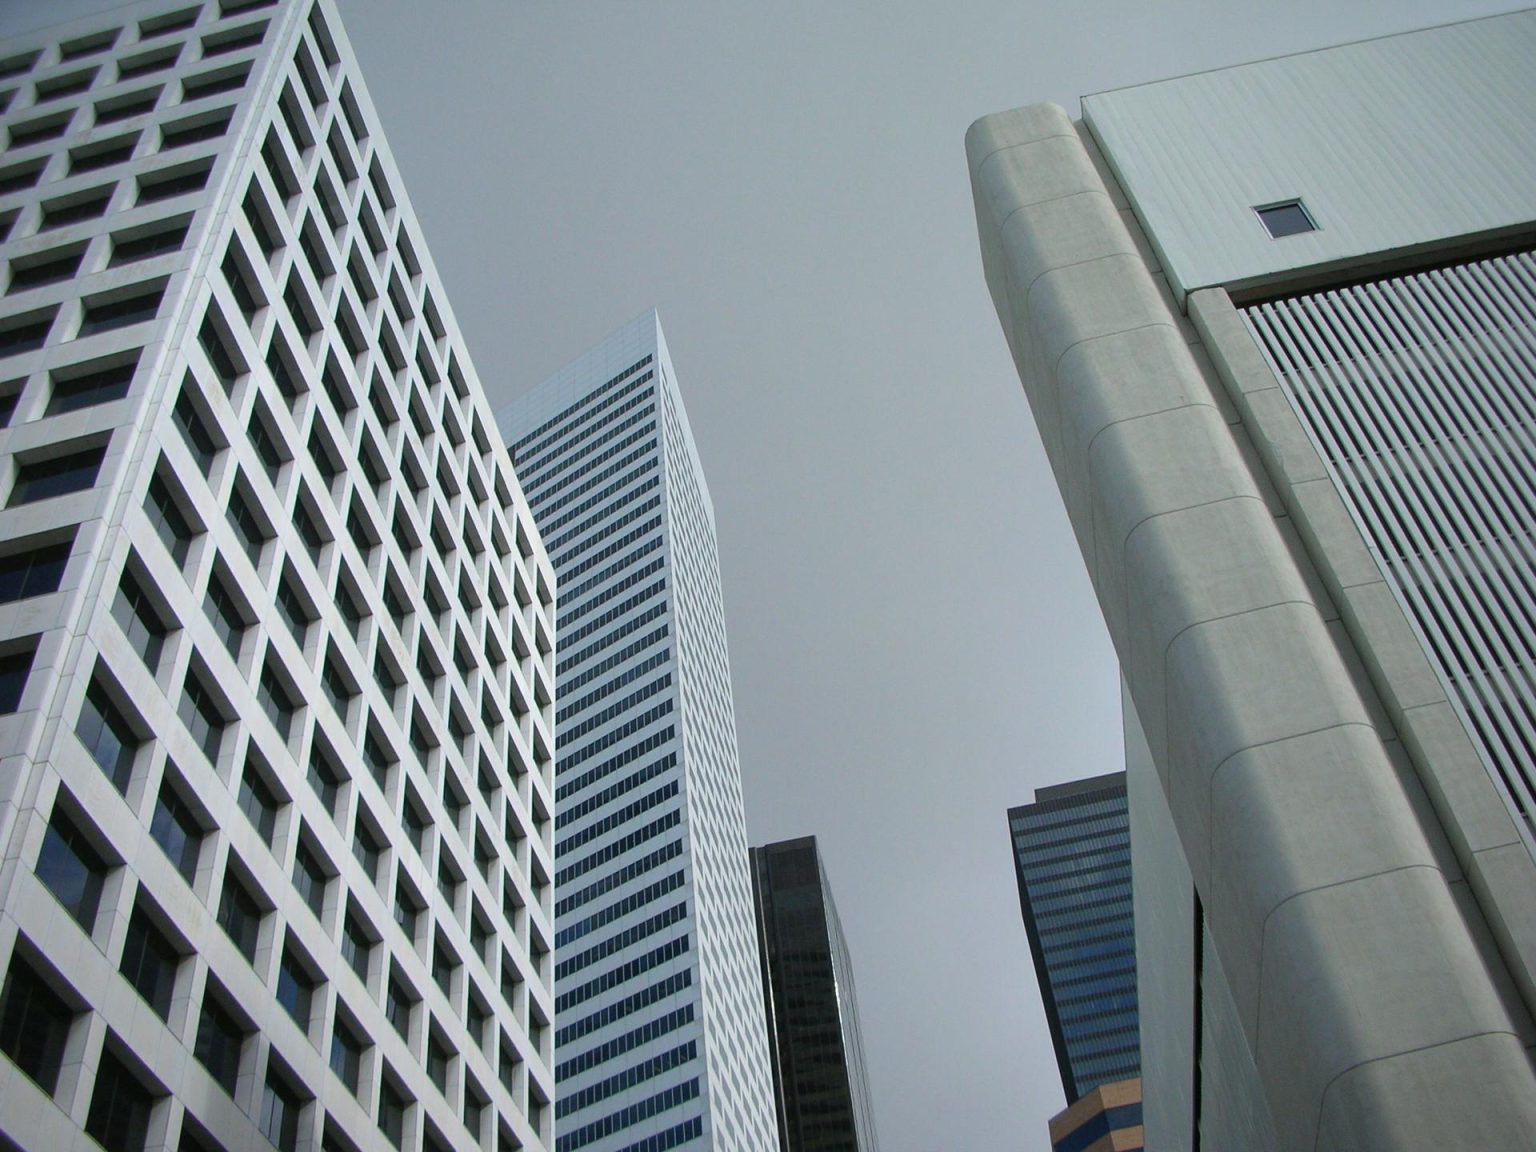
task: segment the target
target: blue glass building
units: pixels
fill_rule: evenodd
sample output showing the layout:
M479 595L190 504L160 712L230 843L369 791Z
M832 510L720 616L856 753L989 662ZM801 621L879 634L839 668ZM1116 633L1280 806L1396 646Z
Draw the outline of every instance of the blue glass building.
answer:
M1103 1085L1140 1077L1140 1060L1129 822L1125 776L1123 772L1036 790L1035 803L1008 810L1022 913L1068 1105Z

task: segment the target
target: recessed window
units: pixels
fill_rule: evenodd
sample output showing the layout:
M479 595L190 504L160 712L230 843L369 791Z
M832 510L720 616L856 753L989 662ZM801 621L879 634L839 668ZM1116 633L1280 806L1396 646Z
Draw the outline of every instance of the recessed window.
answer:
M182 217L168 222L163 221L139 228L113 234L110 264L116 265L138 261L180 250L186 238L190 223L190 217Z
M0 603L9 603L57 591L70 556L73 539L40 545L35 537L16 541L13 546L16 550L0 558Z
M205 604L205 612L221 643L233 658L238 660L245 635L250 625L247 614L237 597L229 589L223 577L216 571L210 579Z
M195 881L201 846L205 831L194 812L169 782L165 781L161 785L150 827L152 837L189 885Z
M338 1016L334 1025L330 1061L331 1070L350 1092L355 1096L359 1090L362 1055L367 1046L355 1031Z
M158 312L164 293L164 284L147 289L108 298L89 299L85 302L83 316L77 336L82 337L123 328L153 319Z
M9 132L9 148L16 149L25 147L62 136L65 132L73 114L72 112L64 112L13 126Z
M373 944L368 932L354 910L349 910L343 928L341 947L343 958L351 969L366 983L368 976L369 960Z
M166 637L170 630L140 582L131 571L125 571L112 607L112 614L128 641L131 648L136 651L152 673L157 670Z
M182 102L190 102L243 87L251 67L248 64L190 78L183 82Z
M144 1152L155 1097L111 1050L107 1049L102 1053L85 1128L86 1132L108 1152Z
M19 954L14 954L0 997L0 1048L16 1066L51 1096L56 1088L69 1032L76 1013Z
M44 203L39 230L44 231L99 217L105 214L111 199L113 188L109 186L79 192Z
M287 686L286 679L269 660L264 666L258 684L258 700L275 729L285 742L291 734L293 721L301 706Z
M204 477L209 476L214 461L221 448L209 431L188 388L184 388L173 407L173 419Z
M56 806L40 850L35 871L38 878L88 934L93 930L100 899L109 869L104 859L71 819Z
M273 534L262 522L253 509L251 499L238 487L232 489L228 511L229 518L241 541L245 552L253 567L259 568L264 551Z
M211 763L217 763L226 730L230 723L213 694L198 676L189 670L178 711L180 718L195 742Z
M303 1108L303 1101L289 1083L273 1069L269 1068L263 1087L259 1123L260 1131L279 1152L296 1152L298 1145L300 1114Z
M76 727L76 735L120 794L126 795L142 740L101 679L94 677L87 690Z
M100 102L95 105L95 120L97 124L113 123L151 112L154 108L161 90L157 87L130 93Z
M402 1147L404 1136L404 1123L408 1102L404 1094L395 1087L391 1079L386 1076L381 1083L378 1108L378 1126L391 1145L398 1149Z
M138 140L137 132L71 150L69 170L70 175L97 170L128 161L132 156Z
M182 48L179 44L171 47L148 52L120 61L118 68L119 81L167 69L173 65Z
M242 1049L248 1030L230 1013L211 990L205 993L193 1055L206 1069L223 1090L233 1098L237 1088Z
M12 293L33 289L73 278L78 270L86 247L82 244L62 249L56 249L21 260L12 261L10 269L11 274L7 292Z
M1257 206L1253 209L1271 237L1276 239L1317 230L1317 226L1301 201L1297 199L1264 206Z
M156 202L200 190L205 186L212 168L212 159L140 177L138 181L137 204Z
M113 29L90 35L61 44L60 49L61 60L69 60L101 52L112 46L120 33L120 29Z
M51 392L45 415L51 416L120 400L127 395L138 363L138 353L127 360L115 357L56 371L50 374Z
M417 999L396 973L391 976L387 987L385 1008L388 1021L401 1037L409 1039L410 1018Z
M145 502L145 513L162 542L178 566L184 563L192 541L196 535L167 481L158 471L150 480Z
M260 906L230 869L226 870L217 919L220 926L248 962L254 963L263 913Z
M283 804L267 781L265 775L252 761L248 760L242 773L238 794L238 806L266 844L272 844L278 813Z
M89 489L94 486L105 452L104 446L22 463L18 470L8 505L13 507Z
M46 341L58 310L56 306L9 318L0 323L0 356L15 355L36 350L42 347Z
M328 874L314 852L307 844L301 841L297 846L292 875L292 881L296 890L305 904L317 918L323 917L326 890L328 886Z
M223 136L226 132L232 119L232 112L225 111L216 113L200 115L165 125L162 129L160 151L167 151Z
M278 1001L302 1031L308 1032L314 994L318 983L292 949L288 948L284 951L279 969L276 993Z
M120 966L121 974L163 1021L168 1019L178 970L182 956L171 940L153 921L145 906L139 903L130 919Z

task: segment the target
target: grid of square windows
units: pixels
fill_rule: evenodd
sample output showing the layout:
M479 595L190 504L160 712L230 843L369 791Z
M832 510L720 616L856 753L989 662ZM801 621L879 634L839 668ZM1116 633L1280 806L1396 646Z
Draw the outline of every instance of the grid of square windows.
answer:
M444 318L385 155L318 8L281 47L282 101L253 130L260 147L251 172L226 177L219 160L279 25L276 3L217 0L142 19L13 61L0 162L0 244L69 226L75 239L8 261L0 305L0 422L88 413L90 437L23 461L8 498L51 508L54 497L108 487L120 424L138 418L156 327L170 323L171 279L211 194L225 180L244 185L176 379L161 409L165 429L126 522L136 550L111 562L113 639L94 658L67 732L157 844L171 883L190 885L235 949L281 999L286 960L320 954L326 935L382 1004L384 975L403 959L429 1032L460 1047L459 1034L489 1013L525 1028L543 941L510 951L486 946L489 930L509 941L547 932L548 920L519 914L549 901L532 805L548 784L552 576L532 564L526 507L513 509L511 471ZM153 892L103 884L101 899L122 901L133 952L119 955L123 976L160 1015L166 987L192 992L196 1058L232 1097L252 1026L165 929ZM77 919L90 912L95 878L114 875L113 837L80 826L71 800L48 830L45 870ZM133 1133L166 1094L128 1058L97 1084L92 1123ZM252 1120L281 1147L317 1092L293 1062L257 1080ZM318 747L362 751L370 772L316 790L332 822L300 820L292 764ZM456 910L420 903L410 936L395 924L392 877L424 890L441 868L468 890ZM295 924L263 898L274 866L287 874L320 925ZM57 544L15 577L25 596L56 586L72 547ZM36 645L0 655L5 683L24 687ZM197 797L222 787L245 816L216 820ZM518 1084L513 1111L529 1112L526 1080L503 1077L490 1056L476 1078ZM506 1104L479 1091L463 1111L474 1129ZM331 645L310 646L331 603L348 624ZM366 1009L352 1016L343 1050L371 1048ZM428 1068L427 1031L416 1031L402 1060ZM388 1087L392 1074L368 1060L350 1074ZM134 273L94 293L90 278L108 267ZM305 708L331 683L345 708ZM396 521L429 547L398 548ZM429 1105L403 1089L402 1112ZM264 627L275 605L283 629ZM508 582L538 594L508 596ZM355 846L338 830L360 828Z

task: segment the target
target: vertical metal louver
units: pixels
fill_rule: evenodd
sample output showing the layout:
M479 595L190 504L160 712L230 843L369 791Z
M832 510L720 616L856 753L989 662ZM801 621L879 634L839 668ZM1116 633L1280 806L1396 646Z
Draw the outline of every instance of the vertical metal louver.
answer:
M1536 318L1536 254L1525 252L1261 304L1243 310L1249 325L1314 443L1327 461L1346 504L1413 623L1475 744L1530 840L1536 816Z

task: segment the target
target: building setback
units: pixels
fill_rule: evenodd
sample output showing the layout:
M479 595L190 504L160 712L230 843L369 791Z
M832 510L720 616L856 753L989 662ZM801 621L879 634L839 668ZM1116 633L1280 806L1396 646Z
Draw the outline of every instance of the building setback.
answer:
M1080 125L1049 104L984 117L967 136L985 274L1119 655L1125 686L1147 1145L1162 1148L1478 1149L1526 1144L1536 1127L1536 1083L1528 1056L1536 994L1536 865L1532 859L1533 637L1533 424L1536 191L1536 13L1526 11L1085 97Z
M0 1145L37 1151L100 1145L114 1152L255 1148L347 1150L548 1147L552 1132L552 574L330 0L134 4L7 44L0 62L0 228L7 289L0 312L0 844Z
M560 595L556 780L558 1063L556 1071L560 1150L659 1152L676 1147L768 1152L776 1139L713 511L658 319L650 311L502 411L498 416L552 559Z
M783 1152L877 1152L878 1142L864 1059L851 959L814 837L804 837L751 850L754 894Z

